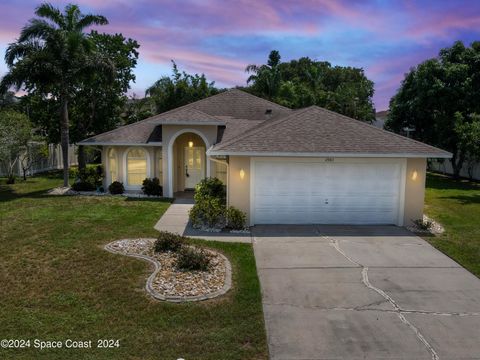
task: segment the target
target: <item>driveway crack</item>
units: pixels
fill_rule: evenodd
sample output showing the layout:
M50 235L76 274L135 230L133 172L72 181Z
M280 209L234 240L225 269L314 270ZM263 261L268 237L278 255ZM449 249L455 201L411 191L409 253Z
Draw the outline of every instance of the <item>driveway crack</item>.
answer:
M424 345L430 353L432 357L432 360L439 360L439 357L437 353L430 343L429 343L421 333L404 315L405 311L402 310L400 306L396 303L394 299L389 296L386 292L381 289L374 286L370 283L368 275L368 267L363 265L355 260L349 256L341 249L337 239L333 239L327 236L322 236L325 240L330 240L329 244L333 247L350 262L362 268L362 283L368 288L377 293L390 303L394 307L394 312L403 323L407 326L414 332L416 336Z

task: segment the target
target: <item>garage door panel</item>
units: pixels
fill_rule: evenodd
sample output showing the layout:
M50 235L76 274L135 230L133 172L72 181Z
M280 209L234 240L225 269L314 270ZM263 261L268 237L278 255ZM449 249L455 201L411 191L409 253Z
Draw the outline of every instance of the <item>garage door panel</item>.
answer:
M256 224L274 224L278 223L297 224L314 223L337 224L393 224L397 222L398 215L401 168L400 164L372 163L334 163L282 161L262 162L254 162L253 201L253 219Z

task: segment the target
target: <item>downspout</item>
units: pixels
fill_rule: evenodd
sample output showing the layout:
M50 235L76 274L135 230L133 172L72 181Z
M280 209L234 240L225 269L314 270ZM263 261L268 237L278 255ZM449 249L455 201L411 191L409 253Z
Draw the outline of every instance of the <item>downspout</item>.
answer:
M226 199L227 207L229 207L229 166L228 161L224 161L213 158L209 156L208 159L214 162L226 165L227 169L227 185L226 183L227 188L226 195Z

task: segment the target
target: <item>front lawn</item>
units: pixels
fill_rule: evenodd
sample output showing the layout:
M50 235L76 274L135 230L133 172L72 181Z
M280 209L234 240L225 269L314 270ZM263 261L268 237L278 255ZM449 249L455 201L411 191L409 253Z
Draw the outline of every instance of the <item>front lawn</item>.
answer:
M45 190L61 185L61 178L55 174L48 176L38 176L11 186L5 184L5 179L0 179L0 339L80 340L119 339L120 347L111 349L67 349L45 350L28 349L0 350L0 358L31 359L200 359L267 359L267 350L259 287L252 247L248 244L209 242L208 246L222 251L232 262L234 287L225 297L201 303L176 304L153 301L144 291L146 276L151 273L150 265L139 260L106 252L102 245L121 238L154 237L157 233L152 227L170 203L156 200L113 197L86 197L44 196Z
M425 239L437 248L452 258L480 278L480 185L477 183L469 182L465 180L455 180L441 175L433 174L429 174L427 180L425 205L425 211L427 215L440 222L445 228L445 233L437 237L426 237Z

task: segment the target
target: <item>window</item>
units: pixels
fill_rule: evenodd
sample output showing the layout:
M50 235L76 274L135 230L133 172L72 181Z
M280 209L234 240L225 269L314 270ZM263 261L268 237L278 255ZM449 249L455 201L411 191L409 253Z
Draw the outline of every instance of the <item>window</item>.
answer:
M160 184L162 184L163 180L163 164L162 153L162 149L160 148L161 149L157 149L156 153L157 169L157 176L159 179L160 180Z
M132 149L128 152L127 157L127 184L129 185L138 186L142 185L143 181L147 176L147 156L146 152L142 149Z
M113 182L118 180L118 173L117 160L117 156L116 152L113 148L109 150L108 155L108 166L110 178L110 182Z

